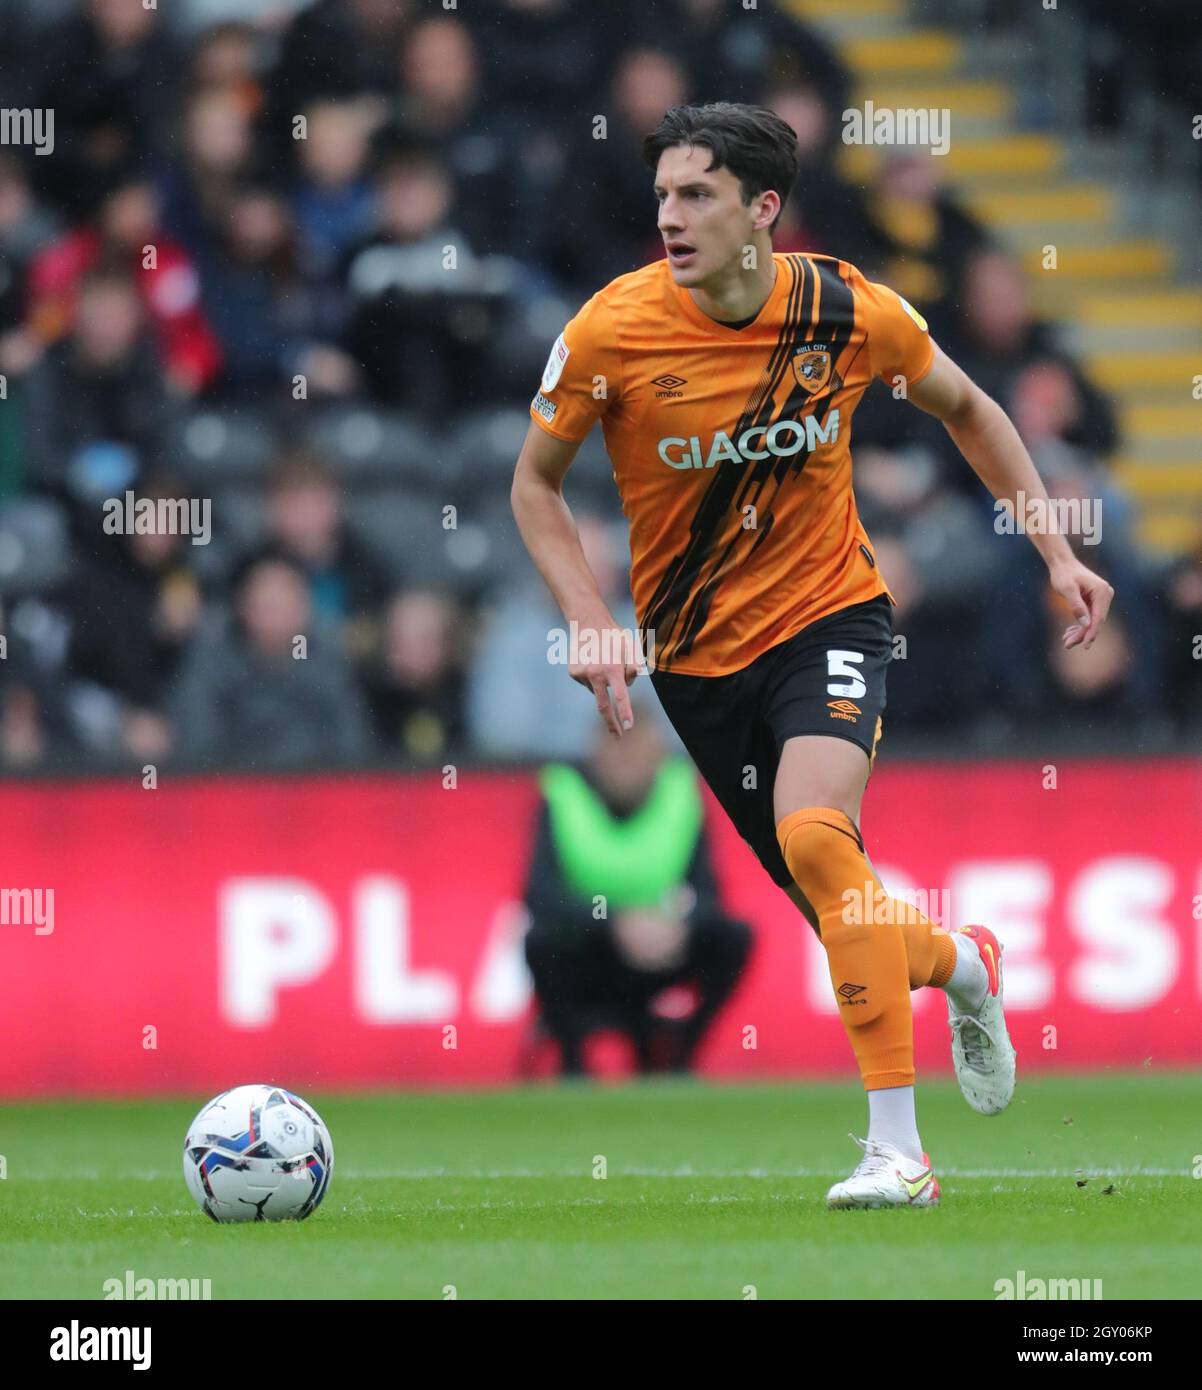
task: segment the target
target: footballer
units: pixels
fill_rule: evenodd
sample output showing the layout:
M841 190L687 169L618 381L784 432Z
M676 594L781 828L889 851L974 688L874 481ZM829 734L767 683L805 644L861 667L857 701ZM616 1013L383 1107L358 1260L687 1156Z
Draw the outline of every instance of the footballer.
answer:
M852 412L874 377L943 422L961 453L997 500L1048 496L1008 416L935 345L920 314L893 291L830 255L773 253L772 232L799 171L795 133L780 117L758 106L717 103L671 109L644 143L666 256L599 289L565 328L550 353L515 472L511 502L524 543L574 631L600 634L589 655L608 659L573 662L568 673L594 692L600 714L616 737L633 723L628 688L646 662L631 638L625 643L586 563L561 485L580 443L599 419L630 532L632 594L641 631L654 639L653 685L672 724L734 826L822 940L840 1013L868 1097L868 1130L859 1164L827 1194L831 1207L932 1206L941 1190L916 1126L911 990L933 986L947 995L955 1071L968 1105L982 1114L997 1114L1011 1102L1016 1058L1004 1020L1001 947L984 925L945 931L903 903L896 912L847 909L873 883L878 905L884 893L864 852L859 813L881 731L892 639L892 598L852 497ZM1077 560L1063 534L1029 534L1074 617L1064 646L1091 646L1111 604L1113 588Z

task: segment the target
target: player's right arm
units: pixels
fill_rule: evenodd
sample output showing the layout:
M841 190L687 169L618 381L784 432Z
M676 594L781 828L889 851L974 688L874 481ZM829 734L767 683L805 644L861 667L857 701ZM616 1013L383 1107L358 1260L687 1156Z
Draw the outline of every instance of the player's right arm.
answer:
M622 370L616 323L603 294L596 295L583 306L553 345L536 395L531 404L531 423L517 463L511 494L512 508L524 543L565 617L570 645L569 675L592 690L600 713L610 731L618 736L634 722L627 688L638 673L632 635L621 633L586 561L573 517L562 494L562 483L582 440L622 393ZM579 656L607 658L582 662Z
M578 654L576 638L583 642L585 634L596 633L594 654L617 654L630 644L615 637L604 643L599 635L607 631L617 635L618 627L586 561L572 514L562 493L562 483L581 442L560 440L532 422L517 462L511 493L513 512L525 546L565 617L572 651L568 674L593 691L599 712L613 734L618 735L633 723L628 687L638 673L633 649L622 662L581 662L575 659Z

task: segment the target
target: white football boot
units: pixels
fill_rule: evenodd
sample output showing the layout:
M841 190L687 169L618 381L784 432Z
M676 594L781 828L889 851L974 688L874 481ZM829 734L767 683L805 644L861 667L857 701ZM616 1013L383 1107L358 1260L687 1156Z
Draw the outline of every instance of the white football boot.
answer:
M853 1140L864 1149L864 1156L850 1177L832 1186L827 1195L828 1208L933 1207L939 1204L941 1197L939 1184L933 1173L928 1155L924 1153L921 1165L906 1157L896 1146L883 1141L861 1140L852 1135Z
M952 1053L955 1070L964 1097L973 1109L984 1115L997 1114L1007 1107L1015 1091L1016 1052L1009 1038L1003 1011L1003 994L1001 960L1002 948L993 932L980 925L959 928L957 933L971 939L976 945L988 976L988 984L984 1000L973 1013L961 1011L948 995L949 1024L952 1034Z

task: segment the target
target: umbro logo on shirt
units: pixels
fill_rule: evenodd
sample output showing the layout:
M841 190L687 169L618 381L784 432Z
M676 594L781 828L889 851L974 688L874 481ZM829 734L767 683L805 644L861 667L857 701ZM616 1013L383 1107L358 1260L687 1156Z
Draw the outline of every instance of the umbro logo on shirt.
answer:
M687 384L687 380L670 374L666 374L652 380L652 384L661 388L656 393L656 398L679 398L683 397L683 392L677 389Z

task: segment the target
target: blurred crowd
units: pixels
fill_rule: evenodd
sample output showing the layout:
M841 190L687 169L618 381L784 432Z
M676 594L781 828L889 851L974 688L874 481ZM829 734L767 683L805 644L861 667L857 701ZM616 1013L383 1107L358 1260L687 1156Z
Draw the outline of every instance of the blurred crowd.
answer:
M835 158L851 81L835 49L769 0L748 11L719 0L478 0L457 10L413 0L193 0L146 9L141 0L80 0L12 11L0 64L0 106L54 111L54 151L0 146L0 766L12 773L111 762L296 766L345 761L579 757L597 719L589 696L547 659L549 631L561 621L514 534L507 491L530 400L550 343L581 302L610 278L662 254L640 140L671 105L735 98L773 106L799 133L804 171L776 236L777 249L832 252L891 284L925 312L935 336L1012 415L1056 496L1104 499L1103 541L1086 556L1118 589L1113 619L1091 652L1063 656L1057 637L1065 622L1025 541L995 534L993 504L939 427L874 386L856 414L857 497L894 595L905 648L890 677L889 732L956 730L984 742L1062 726L1098 735L1169 729L1201 716L1193 634L1202 630L1202 552L1158 567L1134 543L1129 502L1107 467L1117 439L1113 410L1031 307L1024 274L940 180L940 160L897 149L867 186L844 181ZM621 519L599 440L589 440L567 485L589 556L620 621L632 624ZM212 536L105 531L104 502L127 495L211 502Z

